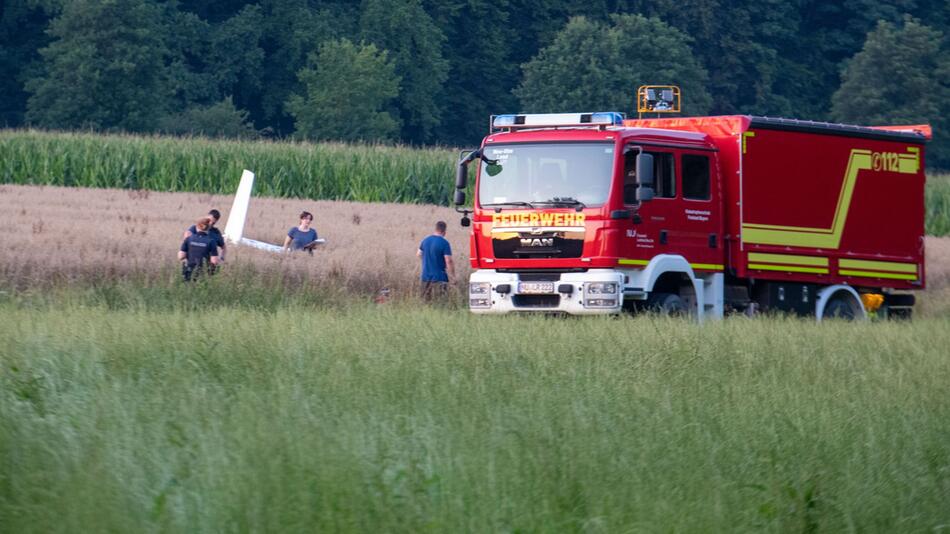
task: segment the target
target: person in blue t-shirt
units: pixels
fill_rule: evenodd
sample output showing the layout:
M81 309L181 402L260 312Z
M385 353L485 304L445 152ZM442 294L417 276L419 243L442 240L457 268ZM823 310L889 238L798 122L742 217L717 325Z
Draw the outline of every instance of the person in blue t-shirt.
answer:
M211 220L211 225L207 230L207 234L216 242L218 262L223 262L226 250L225 240L219 229L215 225L219 220L221 215L218 209L212 209L207 213ZM183 233L183 240L198 233L196 225L192 225ZM209 268L213 272L217 266L213 265Z
M422 286L422 297L428 301L435 297L442 297L446 292L448 283L455 277L454 266L450 243L444 238L447 227L445 221L437 221L435 228L435 233L422 240L417 251L417 256L421 258L422 270L420 279Z
M306 250L312 254L313 247L318 237L316 230L310 227L314 216L310 213L305 211L300 214L300 224L296 227L292 227L288 232L283 245L284 250Z

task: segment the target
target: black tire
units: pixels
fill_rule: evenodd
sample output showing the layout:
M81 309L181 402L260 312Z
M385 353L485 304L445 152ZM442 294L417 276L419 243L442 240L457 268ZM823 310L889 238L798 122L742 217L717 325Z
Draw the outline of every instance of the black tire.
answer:
M825 307L822 319L841 319L851 321L856 319L855 311L850 301L844 297L834 296L828 302Z
M662 316L673 316L680 317L688 315L688 310L684 301L678 294L670 293L657 293L650 296L648 309Z

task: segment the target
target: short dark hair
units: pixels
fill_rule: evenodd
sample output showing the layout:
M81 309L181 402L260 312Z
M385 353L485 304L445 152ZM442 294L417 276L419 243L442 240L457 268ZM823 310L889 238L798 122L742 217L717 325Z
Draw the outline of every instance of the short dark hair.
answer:
M221 216L220 211L216 209L211 209L208 213L215 221L219 220Z
M302 219L300 220L307 218L311 220L313 219L313 216L310 212L304 211L300 213L299 219Z
M443 221L438 221L435 226L436 231L441 233L445 233L447 228L447 224Z

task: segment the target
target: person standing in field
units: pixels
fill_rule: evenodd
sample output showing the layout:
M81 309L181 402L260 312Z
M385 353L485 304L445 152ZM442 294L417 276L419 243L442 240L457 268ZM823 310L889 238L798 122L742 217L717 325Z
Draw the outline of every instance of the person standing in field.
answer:
M291 250L306 250L311 254L318 238L316 230L311 227L314 215L304 210L300 215L300 222L298 226L291 228L288 232L283 245L284 251Z
M217 244L218 260L219 263L224 262L225 258L226 248L225 240L219 229L215 225L219 220L221 215L218 209L212 209L208 212L208 216L213 220L207 232L209 236L215 239ZM184 232L183 239L187 239L188 237L197 233L196 225L193 225ZM217 266L213 265L211 267L211 272L213 273Z
M184 239L178 253L178 258L182 263L182 274L185 281L197 280L206 268L213 275L213 268L219 263L217 240L209 234L208 230L212 227L213 217L207 216L198 219L193 227L195 232Z
M434 298L441 298L445 295L448 284L455 276L454 265L450 244L445 238L447 226L444 221L438 221L435 226L435 232L422 240L417 251L417 257L421 258L422 268L421 276L422 294L423 300L430 301Z

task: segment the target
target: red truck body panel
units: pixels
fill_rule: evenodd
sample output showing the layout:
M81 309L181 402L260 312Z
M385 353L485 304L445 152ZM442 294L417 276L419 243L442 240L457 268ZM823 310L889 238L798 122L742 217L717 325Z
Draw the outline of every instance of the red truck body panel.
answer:
M899 289L919 289L924 287L924 174L923 165L925 133L919 133L744 116L627 120L625 126L673 129L706 133L718 149L725 200L724 212L728 234L728 268L736 277L803 281L824 284L846 283L857 286L888 287Z
M744 116L709 117L627 120L622 127L529 129L493 133L484 139L482 149L505 143L596 142L611 144L618 155L630 145L675 158L676 195L634 205L624 204L624 157L617 157L609 198L602 207L533 209L483 209L476 197L471 238L471 266L476 269L561 270L641 266L660 253L683 255L696 272L723 272L739 279L785 280L828 285L842 283L872 288L919 289L924 287L924 144L928 135L904 126L900 131ZM498 257L493 251L508 228L537 226L563 226L567 238L572 230L584 245L579 257ZM683 168L687 155L710 163L710 198L697 200L685 198Z

